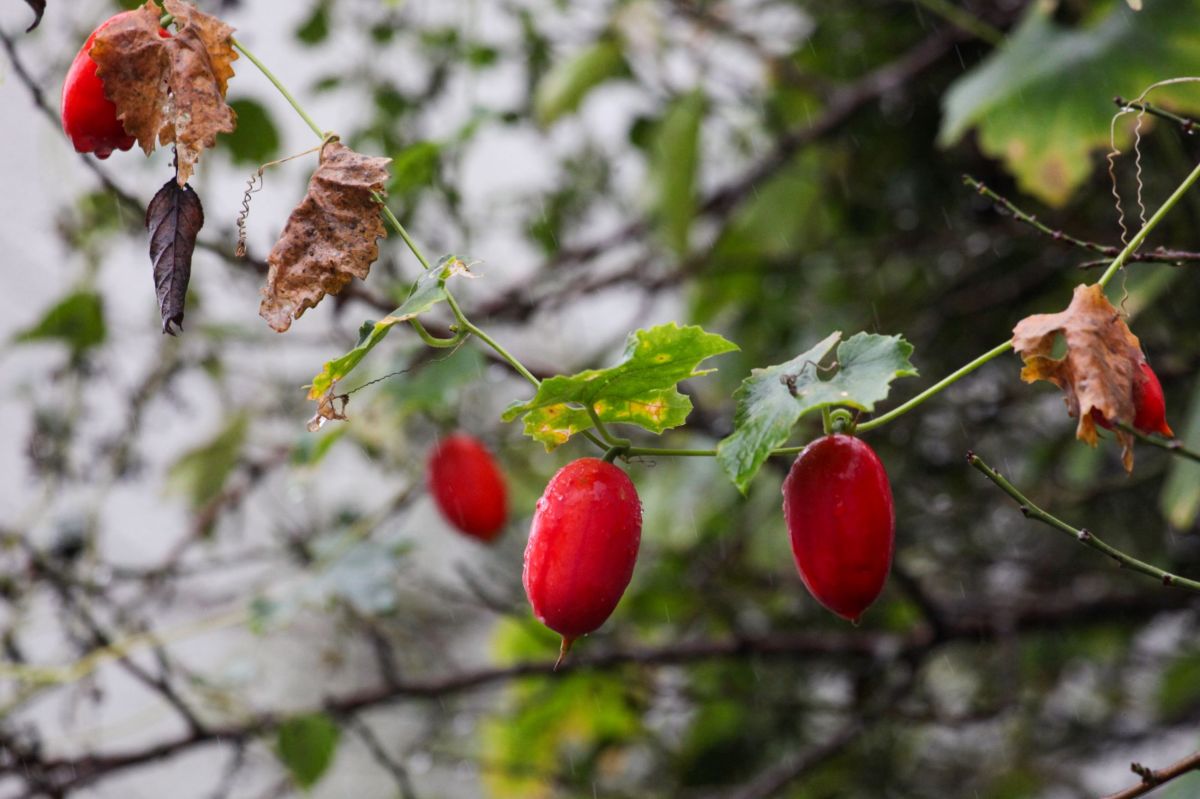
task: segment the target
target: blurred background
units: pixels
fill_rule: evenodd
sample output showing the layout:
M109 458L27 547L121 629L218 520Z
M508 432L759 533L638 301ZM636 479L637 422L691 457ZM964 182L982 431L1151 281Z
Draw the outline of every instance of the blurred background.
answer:
M268 170L247 218L248 259L233 256L243 191L259 165L315 146L313 134L245 58L229 88L240 128L203 156L193 183L206 208L181 337L161 335L142 209L171 172L169 153L77 156L56 122L61 81L82 40L122 3L51 0L37 31L26 3L0 6L0 264L0 415L0 797L721 797L1094 797L1136 784L1132 760L1160 768L1200 747L1198 603L1029 520L963 459L973 449L1050 511L1142 559L1183 575L1200 575L1198 464L1143 445L1128 477L1111 437L1094 450L1078 442L1057 390L1019 382L1019 360L1008 354L868 438L888 468L897 504L897 560L887 590L856 629L819 607L797 578L779 505L786 459L771 460L743 498L712 459L634 459L627 467L645 505L644 542L632 585L611 620L553 673L557 640L531 618L519 580L532 504L557 467L594 452L580 440L549 454L498 416L529 387L476 344L431 354L410 330L396 330L346 382L349 420L308 434L305 388L324 362L353 346L360 325L396 307L420 269L398 238L388 238L370 276L276 335L256 314L264 259L315 166L313 155ZM732 428L732 393L751 368L785 361L835 330L905 335L922 376L895 383L889 408L1006 339L1020 317L1065 308L1073 286L1108 259L1016 219L962 180L971 174L1054 230L1110 247L1154 210L1196 162L1191 126L1116 108L1157 80L1200 73L1200 0L1146 0L1138 13L1122 1L862 0L835 4L797 0L306 0L294 3L199 0L198 8L224 17L319 121L361 151L393 158L389 204L429 255L458 254L478 277L455 288L465 311L541 376L613 364L629 331L666 321L701 324L741 345L687 388L697 409L664 446L711 447ZM1191 447L1200 448L1196 257L1132 265L1111 285L1166 390L1169 422ZM456 533L437 513L423 485L428 449L450 431L472 432L496 452L508 480L513 512L503 538L487 547ZM1156 231L1149 245L1199 250L1200 196L1189 194ZM1200 91L1179 83L1149 97L1181 115L1200 114ZM1179 799L1200 794L1200 778L1180 778L1157 793ZM1105 161L1111 135L1122 153L1114 162L1119 208ZM819 421L805 417L794 443L819 435Z

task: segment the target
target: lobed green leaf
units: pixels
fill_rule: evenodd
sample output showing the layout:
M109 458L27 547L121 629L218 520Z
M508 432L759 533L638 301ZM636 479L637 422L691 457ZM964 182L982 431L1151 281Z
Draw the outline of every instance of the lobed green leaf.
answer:
M1193 74L1200 55L1200 41L1193 34L1200 22L1200 4L1157 2L1136 13L1120 4L1072 29L1055 22L1053 4L1031 3L1024 19L991 56L954 83L946 94L939 140L944 147L958 142L970 128L977 128L979 147L990 156L1002 159L1023 190L1052 205L1062 205L1094 169L1093 151L1110 146L1110 124L1115 108L1110 100L1115 94L1134 99L1153 82L1169 76ZM1200 90L1195 83L1179 83L1156 90L1149 100L1186 112L1200 111ZM1112 130L1117 145L1124 149L1132 141L1132 119Z
M405 302L383 319L376 322L364 322L360 329L359 338L354 348L343 355L325 363L322 372L313 378L308 397L312 400L319 400L329 392L336 382L345 378L379 342L383 340L395 325L413 319L447 298L445 287L446 280L458 271L460 262L452 256L443 259L436 267L425 272L418 278Z
M587 409L592 408L603 422L633 424L655 433L684 424L692 406L690 400L678 392L676 386L680 381L714 371L697 369L700 363L710 357L739 349L734 344L697 326L678 327L675 322L636 332L630 336L621 363L607 369L587 370L571 376L557 376L543 381L533 399L511 405L502 416L506 422L525 416L525 433L544 444L548 450L566 442L571 436L594 426Z
M796 422L805 414L818 409L836 406L871 412L877 402L887 397L893 379L918 374L909 361L913 347L901 337L859 333L838 345L842 333L835 332L807 351L782 364L754 370L733 395L737 401L733 433L719 443L717 458L722 467L743 493L772 450L786 443ZM836 344L836 361L826 363Z

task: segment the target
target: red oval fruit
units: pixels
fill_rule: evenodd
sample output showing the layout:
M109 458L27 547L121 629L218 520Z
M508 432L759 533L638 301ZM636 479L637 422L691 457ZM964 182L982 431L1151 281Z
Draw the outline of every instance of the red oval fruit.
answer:
M862 439L835 433L812 442L799 454L783 484L783 508L796 564L807 589L824 607L855 623L881 592L891 566L894 544L895 517L892 494L884 467L875 453Z
M524 559L523 584L537 619L563 637L563 655L574 640L599 628L614 610L631 579L640 543L642 515L637 492L629 477L615 465L595 458L584 458L566 465L552 477L536 507Z
M443 516L462 532L485 542L495 539L502 530L507 518L507 492L503 477L493 457L482 443L469 435L455 434L441 441L431 453L428 464L428 486Z
M1165 399L1161 384L1156 374L1146 361L1140 365L1139 377L1134 386L1133 395L1135 415L1131 426L1145 434L1158 433L1166 437L1173 437L1174 435L1165 418ZM1112 430L1114 425L1101 413L1093 407L1091 414L1094 421L1103 428Z
M99 159L106 159L115 150L129 150L136 141L128 135L117 117L116 107L105 95L103 83L97 75L97 63L89 56L97 34L122 17L141 11L126 11L113 16L92 32L72 62L64 82L61 110L63 128L77 152L94 152ZM165 39L171 36L166 30L160 29L159 35Z

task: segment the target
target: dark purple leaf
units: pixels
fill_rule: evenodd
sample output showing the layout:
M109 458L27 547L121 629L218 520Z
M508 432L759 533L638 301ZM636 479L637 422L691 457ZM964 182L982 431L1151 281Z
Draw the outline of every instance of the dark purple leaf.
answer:
M35 13L35 18L30 27L26 29L27 33L32 31L40 24L46 8L46 0L24 0Z
M200 200L190 185L179 186L172 178L159 190L148 207L146 222L150 235L150 253L157 296L160 307L164 333L176 335L175 327L182 329L186 294L190 277L192 257L198 233L203 225L203 211Z

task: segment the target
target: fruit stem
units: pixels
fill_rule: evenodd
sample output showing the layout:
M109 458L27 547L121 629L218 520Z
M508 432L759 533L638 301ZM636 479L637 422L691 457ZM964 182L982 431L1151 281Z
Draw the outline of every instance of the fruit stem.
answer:
M1101 540L1088 530L1073 527L1034 504L1007 480L972 452L968 454L968 462L1019 504L1023 514L1074 537L1078 541L1108 556L1129 569L1156 578L1166 586L1177 586L1200 592L1200 582L1177 576L1131 556Z
M631 446L624 449L624 453L628 456L651 456L674 457L714 457L718 454L716 449L687 449L644 447Z
M254 65L275 87L319 138L325 139L325 134L315 122L300 105L294 97L271 71L251 52L236 38L231 37L231 44Z
M618 444L608 448L601 459L608 463L614 463L617 458L628 452L629 448L628 446L623 446Z
M587 411L602 440L608 444L611 448L628 449L632 443L629 439L613 436L607 429L593 405L587 405Z
M557 671L566 658L571 647L576 639L564 635L561 640L560 651L557 659L552 670Z

